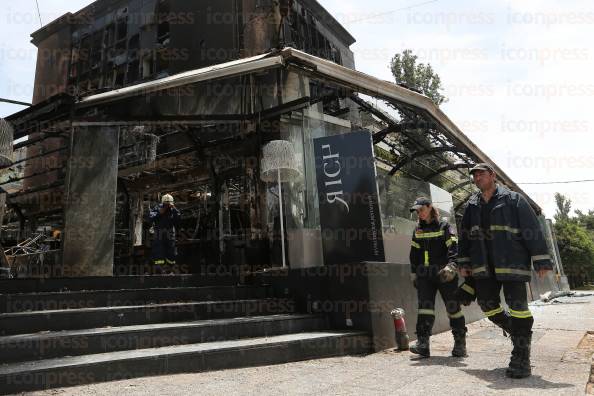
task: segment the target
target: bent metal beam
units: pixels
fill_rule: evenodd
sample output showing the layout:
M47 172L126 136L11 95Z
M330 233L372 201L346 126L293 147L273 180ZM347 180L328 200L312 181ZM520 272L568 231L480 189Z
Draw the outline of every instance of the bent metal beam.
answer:
M449 117L436 105L428 97L402 87L388 81L381 80L361 72L344 67L291 48L286 48L282 52L289 66L300 68L309 73L352 89L361 93L387 100L409 105L425 111L435 122L443 128L445 134L457 144L475 157L477 161L489 163L494 169L502 182L514 190L522 193L537 212L541 213L541 208L500 168L459 129Z
M178 87L199 82L206 81L258 72L284 65L284 58L279 55L275 56L271 53L238 60L182 73L156 80L106 92L99 94L89 96L82 99L77 103L77 108L82 108L115 101L135 96L142 95L159 91Z
M384 100L414 107L424 112L443 129L444 134L463 150L471 154L477 162L486 162L492 166L503 183L515 191L522 192L536 211L540 213L541 209L518 185L463 133L445 113L427 97L392 83L320 58L289 47L279 51L195 70L148 82L83 98L76 105L77 109L111 102L135 96L178 87L198 82L242 75L280 67L286 67L336 84L360 93L376 97Z

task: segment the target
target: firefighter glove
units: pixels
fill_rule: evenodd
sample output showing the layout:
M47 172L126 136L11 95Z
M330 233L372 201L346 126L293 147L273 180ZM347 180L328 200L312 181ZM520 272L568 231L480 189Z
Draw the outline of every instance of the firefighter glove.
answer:
M445 267L441 269L438 273L439 278L442 283L447 283L452 281L456 278L457 272L456 266L452 263L448 263Z

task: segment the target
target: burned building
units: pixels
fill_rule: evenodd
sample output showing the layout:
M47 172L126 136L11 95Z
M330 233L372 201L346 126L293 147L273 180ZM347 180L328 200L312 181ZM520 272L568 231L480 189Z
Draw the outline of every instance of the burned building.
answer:
M28 347L0 341L0 352L10 364L0 367L0 385L12 392L121 378L274 363L379 350L394 345L394 327L388 310L396 306L414 311L415 295L409 276L408 252L415 223L407 210L416 196L428 196L453 224L473 189L468 170L479 161L492 164L502 184L518 192L520 188L427 97L355 70L352 36L315 0L274 1L270 0L99 0L79 12L66 15L32 34L39 51L33 106L7 118L14 131L14 150L27 151L12 163L6 199L3 242L13 260L11 272L20 279L0 280L0 337L26 338ZM181 213L178 236L177 276L151 276L151 226L146 215L164 194L172 194ZM559 288L558 277L530 283L530 295ZM435 331L448 328L445 312L438 316ZM469 321L481 317L475 306L464 313ZM88 348L73 348L71 339L88 341ZM50 339L52 348L35 348ZM103 354L100 360L87 359L90 354ZM115 335L124 345L108 343ZM537 214L541 208L527 196ZM144 350L138 355L124 353L134 349ZM29 332L46 332L29 339ZM557 275L564 275L557 259Z
M79 276L146 273L150 255L151 228L146 219L148 210L159 201L161 194L172 193L182 212L178 241L180 272L199 273L208 265L260 268L284 266L295 268L324 266L320 205L313 140L365 129L372 135L385 246L391 261L405 260L410 223L405 208L415 194L442 194L446 199L442 209L453 221L472 188L467 170L476 161L491 162L429 99L399 86L374 80L356 70L351 46L355 40L316 0L276 1L237 0L192 2L177 0L100 0L73 14L67 14L31 35L39 51L33 106L8 118L15 128L15 139L29 137L13 147L27 150L23 175L15 179L22 182L22 190L10 193L7 221L17 225L13 243L41 227L59 231L59 248L53 252L53 275ZM295 178L277 185L264 175L262 151L269 141L290 141ZM522 190L498 168L502 182L514 190Z
M143 219L151 203L157 201L159 192L172 192L181 203L184 215L180 257L190 257L199 251L203 262L237 262L238 257L258 257L257 264L266 266L273 258L265 259L271 224L267 203L257 201L263 187L260 181L255 180L259 145L280 133L280 111L267 111L276 106L284 107L283 86L294 84L280 73L240 76L211 83L173 88L146 96L141 104L135 99L113 106L87 107L78 114L92 125L101 125L117 130L116 137L105 131L92 133L98 140L93 142L71 130L55 130L59 120L68 120L76 102L83 98L173 76L182 76L190 71L273 51L283 46L290 45L354 69L354 57L349 47L355 40L334 18L315 1L230 1L192 2L175 0L135 1L96 1L96 2L74 14L67 14L31 35L39 53L33 102L35 106L25 112L28 116L36 111L51 112L53 131L44 128L40 119L18 118L22 127L15 137L30 136L26 142L28 161L22 181L24 190L12 198L18 205L22 231L32 232L42 224L63 230L67 222L69 200L80 200L82 210L89 212L89 203L105 202L102 197L65 187L65 180L72 180L72 171L90 165L89 174L75 174L81 180L99 174L96 168L117 165L117 204L91 212L100 219L114 219L115 234L99 232L108 242L92 251L110 251L106 244L115 244L115 263L125 265L144 263L149 237ZM327 113L344 113L349 105L346 94L319 81L301 81ZM91 157L80 158L80 167L72 162L72 149L84 140L92 151L110 144L119 146L118 152L96 154L96 164ZM69 249L69 232L64 232L64 257L80 257ZM70 224L76 224L82 213L74 213ZM88 240L95 238L84 225ZM236 162L237 157L253 160ZM258 137L252 136L258 127ZM74 241L77 250L82 245ZM189 266L186 271L198 270Z
M454 221L472 188L467 169L478 161L493 163L427 97L356 71L350 46L356 40L315 0L281 1L232 0L220 1L142 0L99 0L76 13L65 15L31 35L39 51L33 106L8 118L15 128L14 139L29 137L13 147L27 150L20 191L8 194L8 221L19 226L13 243L40 228L58 230L60 247L53 252L53 276L129 275L146 273L150 255L151 228L145 216L165 192L173 195L183 213L177 240L180 273L201 273L208 265L257 269L277 267L305 268L325 265L322 214L314 140L364 130L371 135L378 186L379 234L387 254L378 261L406 261L411 223L405 208L415 195L442 195L442 211ZM292 168L291 177L278 184L267 173L263 149L271 141L289 144L279 155L291 157L283 166ZM522 191L501 169L497 169L501 182L516 191ZM541 209L530 200L537 213Z
M348 47L356 41L329 13L314 0L286 1L227 0L223 1L143 0L99 0L75 14L68 14L33 34L33 43L38 47L39 53L34 104L62 91L78 97L106 91L267 52L283 46L289 46L354 69L354 56Z

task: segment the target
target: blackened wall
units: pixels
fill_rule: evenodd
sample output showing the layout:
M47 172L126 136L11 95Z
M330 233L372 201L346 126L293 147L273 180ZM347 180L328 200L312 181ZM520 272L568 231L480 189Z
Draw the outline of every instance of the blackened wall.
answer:
M241 2L236 0L219 0L201 1L171 0L171 6L172 14L176 16L179 22L171 25L172 61L169 70L172 75L180 72L204 67L225 62L239 58L240 36Z
M36 102L66 89L69 83L72 87L67 91L81 96L134 84L144 81L271 51L281 45L288 45L354 69L354 57L349 47L355 40L316 0L296 0L282 27L280 9L276 0L98 0L75 14L68 14L33 34L33 43L39 47L39 57L36 74Z
M70 23L72 14L68 14L53 23L50 29L51 33L39 41L33 40L38 49L35 80L32 102L35 105L51 97L68 91L68 74L71 52L71 37L72 31ZM32 186L55 182L62 175L59 170L47 173L42 176L31 177L32 175L46 172L50 169L59 168L62 164L62 159L56 156L44 157L27 165L24 171L23 189L27 189ZM61 139L48 139L38 144L26 148L26 157L32 157L61 147L63 143ZM36 134L28 137L32 140L40 136Z
M115 219L118 154L118 129L106 127L78 128L73 131L73 140L72 155L69 162L69 172L67 180L67 201L65 209L65 230L63 240L63 276L68 277L113 276L113 268Z
M36 104L41 102L56 94L66 92L67 86L68 67L70 62L71 36L72 33L68 15L55 22L53 29L53 34L49 35L39 42L35 42L38 48L38 52L32 104Z

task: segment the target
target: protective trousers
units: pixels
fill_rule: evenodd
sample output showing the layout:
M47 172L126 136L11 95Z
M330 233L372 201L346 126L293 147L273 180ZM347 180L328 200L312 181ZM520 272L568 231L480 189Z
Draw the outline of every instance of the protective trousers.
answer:
M177 252L175 240L167 239L155 239L152 243L152 259L154 266L153 270L155 274L168 273L172 271L176 263L176 258Z
M511 335L525 336L530 334L534 321L528 305L526 282L520 281L499 281L493 278L486 278L484 279L476 279L476 288L477 302L484 313L490 320ZM501 304L500 292L502 288L505 300L509 308L509 313L504 309Z
M446 283L441 283L438 276L430 276L428 277L421 277L417 278L418 311L416 331L418 336L430 336L435 319L435 300L437 291L439 291L444 301L450 324L452 331L465 331L465 318L461 309L460 303L455 297L455 293L458 287L458 278Z

